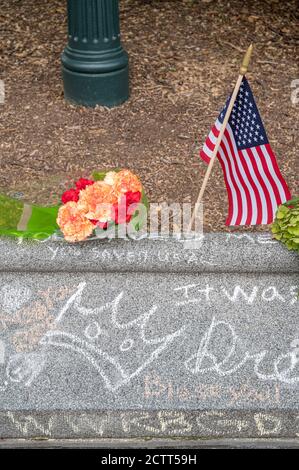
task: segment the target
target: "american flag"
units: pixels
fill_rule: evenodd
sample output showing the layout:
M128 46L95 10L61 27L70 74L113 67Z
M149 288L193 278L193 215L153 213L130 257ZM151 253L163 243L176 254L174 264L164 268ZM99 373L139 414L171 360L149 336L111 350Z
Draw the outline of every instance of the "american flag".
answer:
M290 191L280 171L274 154L269 143L261 118L248 82L244 76L217 154L219 160L223 170L225 182L228 194L229 212L225 225L250 225L269 224L273 222L277 206L291 199ZM229 98L210 132L200 153L201 158L209 164L219 134L230 99Z

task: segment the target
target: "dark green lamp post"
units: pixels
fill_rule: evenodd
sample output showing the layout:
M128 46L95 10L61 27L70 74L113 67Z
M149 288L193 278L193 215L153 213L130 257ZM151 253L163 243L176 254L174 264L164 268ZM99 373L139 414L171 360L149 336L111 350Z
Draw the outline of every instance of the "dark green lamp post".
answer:
M76 104L88 106L102 105L110 107L117 106L129 98L128 56L121 46L120 39L119 19L118 0L67 0L69 38L68 45L62 55L62 63L65 98Z

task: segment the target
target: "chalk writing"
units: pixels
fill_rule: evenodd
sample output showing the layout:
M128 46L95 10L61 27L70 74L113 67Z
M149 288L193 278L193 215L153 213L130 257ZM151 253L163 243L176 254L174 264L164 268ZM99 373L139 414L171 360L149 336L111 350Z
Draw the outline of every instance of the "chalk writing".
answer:
M280 433L282 425L281 419L277 417L261 413L258 413L254 415L254 417L260 437L261 436L266 436L278 434Z
M181 437L209 437L213 436L240 437L277 437L282 436L295 437L299 435L299 414L291 411L285 414L274 412L259 412L253 413L216 410L208 411L196 411L188 412L181 410L175 411L137 411L92 413L84 412L71 413L59 412L53 412L41 415L24 412L1 412L0 417L2 425L0 432L0 437L4 437L5 433L23 438L41 437L56 438L68 436L69 438L84 437L97 437L109 436L126 437L130 436L135 437L160 437L164 436Z
M299 380L299 334L294 331L287 344L276 353L271 346L256 348L254 343L245 345L233 321L220 320L214 315L205 314L203 318L201 306L206 304L210 307L224 303L249 308L257 302L259 306L268 304L295 306L298 286L281 287L271 284L195 283L174 285L165 293L169 296L167 308L177 318L175 323L169 322L159 335L155 330L156 320L166 308L159 296L146 307L141 303L132 319L124 321L124 316L131 294L124 288L90 307L88 291L89 283L83 279L76 287L63 286L35 290L22 282L18 287L5 284L2 290L5 294L0 319L2 331L10 333L8 347L4 338L0 341L0 363L2 375L0 391L5 392L10 383L29 387L41 377L51 356L61 349L75 352L89 364L102 380L106 390L115 394L121 387L129 384L150 367L159 366L160 361L171 360L173 353L181 352L175 367L188 377L192 377L192 387L170 381L160 377L150 380L146 375L143 399L160 399L184 403L200 400L217 400L224 396L228 404L241 404L247 401L254 403L280 403L280 384L297 387ZM238 387L223 388L223 384L202 384L201 377L208 374L212 379L231 377L240 373L264 384L262 390L245 381ZM188 306L188 316L179 314L183 306ZM188 350L181 346L188 343Z
M267 374L262 372L263 366L269 353L268 349L253 353L246 351L241 359L238 359L237 349L238 337L233 327L230 323L223 321L218 321L213 317L211 324L200 340L198 350L185 361L185 365L187 369L194 374L201 374L214 372L220 376L225 376L232 375L245 366L249 362L253 362L253 370L257 377L262 380L275 380L290 384L294 384L299 382L299 338L292 341L290 345L291 350L278 356L273 363L273 374ZM231 345L227 352L222 357L218 358L215 349L211 347L213 336L219 327L221 330L221 335L227 335L228 338L227 343ZM208 359L209 365L204 365Z
M265 302L280 302L287 303L290 305L294 305L298 299L298 292L299 286L290 286L287 290L287 294L282 294L276 286L269 286L262 288L258 286L248 287L243 287L239 285L231 286L229 289L223 285L217 288L208 284L204 285L201 283L179 286L173 290L182 296L176 303L177 306L181 306L196 303L209 303L217 301L219 299L219 295L222 296L224 301L230 301L231 303L244 302L244 301L249 305L253 304L257 300Z
M181 250L176 252L164 250L135 250L129 251L124 249L108 248L102 249L94 246L88 253L88 258L83 257L81 251L77 248L66 246L45 246L50 253L50 259L51 261L59 259L72 258L80 258L80 263L85 264L91 261L98 260L106 264L115 261L119 262L121 265L125 263L129 265L134 264L138 264L145 265L149 262L162 263L169 262L177 264L184 262L188 264L186 265L198 264L210 266L216 266L216 263L206 259L202 252L194 250Z
M26 437L30 435L31 431L34 430L38 435L50 437L51 435L51 431L53 427L54 417L50 417L45 425L41 424L38 419L31 416L25 416L19 419L15 415L13 412L7 412L7 417L13 424L20 433L21 435Z
M272 406L280 404L280 387L278 383L264 386L262 390L252 386L249 382L240 384L230 385L202 383L190 383L183 385L172 379L167 379L156 372L153 374L145 375L144 380L144 397L147 402L151 402L156 399L164 399L171 403L187 403L192 400L198 400L201 404L214 402L216 405L224 396L231 407L236 404L245 403L249 401L257 405L271 404Z

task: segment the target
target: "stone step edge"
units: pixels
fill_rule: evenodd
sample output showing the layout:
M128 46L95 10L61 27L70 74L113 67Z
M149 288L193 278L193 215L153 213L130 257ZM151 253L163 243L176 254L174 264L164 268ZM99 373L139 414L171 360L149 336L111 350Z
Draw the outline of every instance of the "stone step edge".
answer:
M220 409L192 410L184 411L183 409L159 410L142 409L138 410L84 411L59 410L53 411L46 410L34 411L23 410L15 411L0 411L0 439L37 438L57 439L100 438L178 438L182 439L243 438L299 438L299 407L298 408L281 410L273 409Z
M281 244L272 239L271 234L263 233L245 233L237 235L222 233L210 233L205 235L202 244L196 249L185 249L182 242L173 238L146 239L138 241L116 240L110 241L92 241L82 244L70 244L62 242L24 242L20 243L12 239L0 238L0 272L75 272L73 271L106 273L113 272L146 272L211 273L238 272L253 273L299 273L299 258L297 253L288 250Z

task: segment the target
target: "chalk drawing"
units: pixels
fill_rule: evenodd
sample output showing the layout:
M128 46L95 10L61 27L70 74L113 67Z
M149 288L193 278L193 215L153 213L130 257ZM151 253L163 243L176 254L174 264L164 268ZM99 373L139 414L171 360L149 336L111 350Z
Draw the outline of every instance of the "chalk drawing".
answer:
M225 412L213 410L209 411L202 412L201 416L196 419L199 430L204 434L215 435L232 434L237 432L238 434L243 432L247 430L250 426L250 422L248 419L240 418L227 418Z
M268 414L262 413L258 413L254 415L254 417L260 436L272 436L276 434L278 435L280 432L282 427L282 423L280 418Z
M122 291L114 300L96 308L92 309L82 306L82 295L85 289L86 283L82 282L78 286L76 291L67 301L60 311L56 319L56 326L60 325L71 306L84 316L98 315L107 309L110 313L111 317L111 324L114 329L128 331L135 333L135 341L150 347L146 360L134 370L130 372L126 370L129 365L124 361L123 367L121 364L121 357L109 354L100 347L74 334L59 329L50 331L41 339L40 343L64 348L73 350L82 355L97 371L102 378L106 387L110 391L116 391L119 387L129 383L134 378L138 376L147 366L153 362L184 332L186 327L184 326L172 333L161 337L147 337L145 331L149 323L151 318L157 310L157 306L153 306L148 312L142 314L130 322L125 323L121 323L118 318L119 314L119 306L124 294ZM91 329L97 328L92 339L98 338L102 331L107 334L107 330L102 330L99 326L99 320L95 323L89 324L85 330L85 336L90 340ZM135 344L133 338L124 338L132 345ZM124 353L126 349L123 349L123 341L119 349L120 353ZM113 376L112 380L109 376Z
M81 415L68 418L68 424L71 429L75 434L82 433L82 432L91 434L93 436L103 436L104 432L107 427L107 420L104 416L103 418L96 416L92 416L85 414L81 414Z
M103 336L109 337L109 334L107 330L101 327L97 321L93 321L92 323L88 324L84 331L84 336L89 340L96 340L101 335L105 335Z
M6 367L6 373L7 377L11 382L22 383L26 386L30 386L33 381L40 373L43 369L45 364L45 357L40 353L31 353L27 354L17 354L10 357Z
M211 411L205 411L201 413L199 417L196 417L196 421L199 431L200 435L217 435L222 433L221 419L226 415L220 411L213 410Z
M10 420L15 426L18 430L22 436L26 436L30 435L32 431L36 433L37 430L38 434L39 435L51 437L51 433L53 426L54 421L54 417L49 418L46 426L40 423L38 420L31 416L26 416L17 418L13 412L7 412L7 416Z
M0 327L3 332L9 333L9 343L13 348L16 353L23 353L32 352L37 349L40 340L45 333L51 329L55 318L53 314L54 307L61 303L70 293L71 289L67 287L40 289L34 292L25 285L12 283L4 285L6 296L4 299L4 306L2 305L0 317Z
M62 411L38 416L27 412L18 413L14 412L0 412L0 419L3 427L0 431L0 437L3 437L2 429L9 429L9 434L17 434L17 437L45 437L49 438L58 437L75 437L98 436L111 437L116 433L118 437L133 436L158 436L196 436L201 437L222 436L243 437L241 436L260 437L299 436L299 415L294 412L290 413L280 414L270 412L242 413L227 412L220 410L186 412L182 410L162 411L130 411L118 412L109 411L98 414L85 412L78 412L71 414Z
M142 429L149 433L157 435L184 435L191 432L192 428L192 424L187 420L184 412L178 411L157 411L157 421L155 427L151 422L151 413L144 412L135 417L133 412L129 420L126 414L122 419L123 430L128 434L133 428Z
M248 421L247 421L243 419L227 419L223 418L220 422L222 426L226 429L231 430L237 430L238 433L240 433L247 429L248 429Z
M292 375L292 373L299 374L299 369L297 366L299 363L299 339L292 341L290 346L292 350L284 354L279 355L273 364L274 374L263 374L261 370L263 363L267 358L269 351L265 350L255 353L245 352L243 357L239 362L233 357L236 352L236 347L239 339L233 327L230 323L223 321L218 321L213 317L211 325L201 338L197 352L189 357L185 362L185 366L187 370L194 374L203 374L209 372L213 372L223 377L232 375L241 369L251 360L254 365L253 369L257 377L262 380L278 381L289 384L295 384L299 382L299 375ZM219 327L222 327L222 339L226 334L227 343L231 345L229 351L221 359L217 358L216 351L213 352L208 348L211 347L212 339ZM279 370L279 364L284 363L284 369ZM208 360L209 366L204 366L204 364Z
M244 384L239 389L235 388L228 397L230 403L240 403L245 395L250 401L261 402L266 401L280 403L279 389L275 388L275 384L297 385L299 381L299 332L295 333L288 346L273 359L273 353L270 349L248 350L242 343L242 338L238 335L232 322L218 320L213 316L208 328L198 337L198 342L194 342L194 331L184 323L185 315L174 331L156 337L151 327L160 311L159 301L129 321L123 322L126 294L125 290L113 295L112 299L91 309L84 304L84 296L88 299L86 292L87 283L84 279L74 289L64 286L37 291L40 299L28 304L34 292L26 286L6 284L1 288L2 306L7 314L0 317L3 329L13 326L9 345L15 349L8 354L4 341L0 340L0 364L5 372L0 391L5 391L9 382L29 387L38 377L46 366L46 359L55 353L54 347L73 351L84 358L98 373L108 391L115 392L121 387L127 385L161 357L170 353L170 348L177 353L179 338L192 339L194 350L189 351L187 357L182 354L181 363L176 364L188 374L199 377L205 374L223 377L233 376L241 371L264 382L275 382L269 393L263 385L263 397ZM268 304L272 302L276 305L294 305L297 286L287 287L283 290L274 285L216 285L192 283L178 286L170 291L170 310L194 303L194 313L198 324L203 312L199 307L200 303L210 305L221 302L252 306L255 302ZM198 387L197 391L191 390L187 385L176 388L174 383L157 380L147 384L145 397L165 397L185 402L198 398L202 399L221 396L219 389L208 390ZM74 332L73 318L82 321L83 327L79 332ZM32 351L21 350L21 343L27 341L36 348ZM222 352L216 338L220 335L227 348ZM22 327L19 331L14 328L19 322ZM43 345L54 346L45 351ZM136 351L135 355L126 356L130 352ZM104 317L110 325L103 324Z

